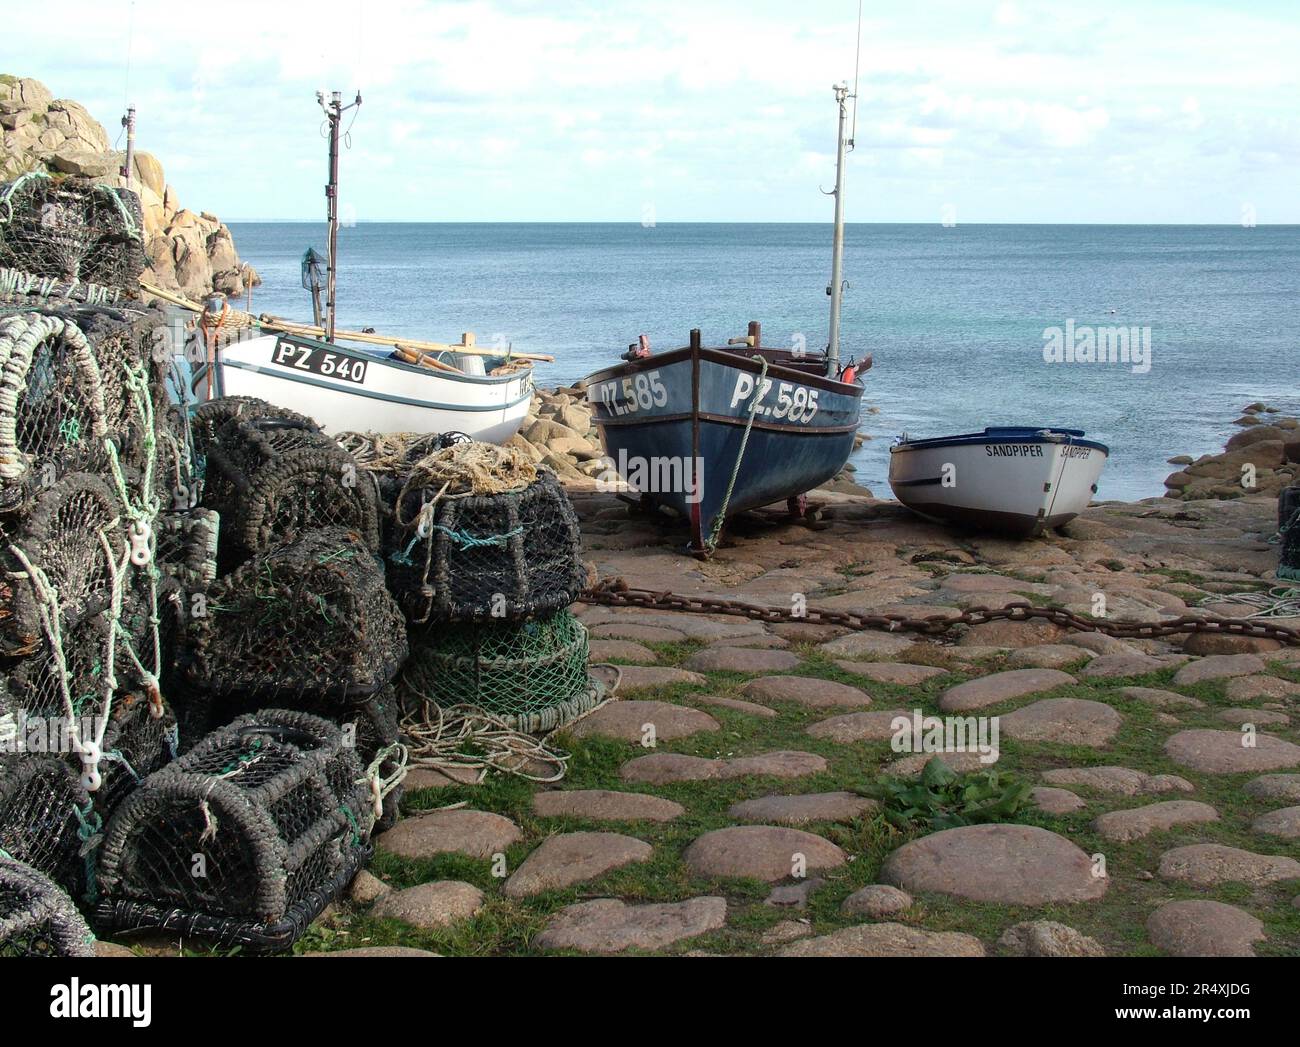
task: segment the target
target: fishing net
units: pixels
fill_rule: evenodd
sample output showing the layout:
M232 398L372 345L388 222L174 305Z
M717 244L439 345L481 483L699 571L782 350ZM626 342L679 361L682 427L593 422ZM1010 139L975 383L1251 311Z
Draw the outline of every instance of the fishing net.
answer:
M371 853L370 834L375 817L370 782L354 751L345 747L339 727L303 713L273 710L242 718L213 734L169 767L147 779L121 806L108 828L100 854L98 924L117 931L157 929L211 939L221 946L242 945L258 951L287 950L346 886Z
M407 692L446 709L469 705L495 715L512 728L531 733L554 730L582 716L604 699L603 689L588 676L589 642L586 629L570 612L562 611L529 622L426 626L411 632L411 655L401 681Z
M160 770L177 757L179 733L176 717L164 703L152 704L142 695L126 695L114 703L110 722L103 741L102 784L91 796L92 805L105 824L122 802L150 775Z
M569 607L586 585L587 573L581 557L580 523L566 493L552 473L543 472L522 488L499 493L454 495L444 493L445 483L425 472L423 464L408 480L396 504L389 553L391 586L412 622L516 620Z
M166 404L157 417L154 489L158 503L162 508L178 513L188 512L200 503L202 496L202 475L199 468L189 415L185 408L174 404Z
M12 534L6 535L0 559L9 578L0 590L0 652L16 656L35 652L45 641L41 612L45 608L32 587L11 576L22 571L21 563L9 548L12 542L35 564L40 565L57 597L58 614L69 627L108 608L112 590L112 568L103 541L108 537L111 549L118 549L126 533L120 502L108 484L92 473L73 473L37 494L31 511L23 516Z
M135 483L152 468L155 436L153 414L165 396L164 371L153 350L153 336L161 315L151 311L128 312L97 307L61 307L0 316L0 513L24 508L35 491L68 471L121 472L124 482Z
M176 580L185 592L204 591L217 578L217 553L221 518L213 510L197 509L187 513L167 513L159 516L155 523L157 541L156 552L158 567L166 575Z
M381 565L354 532L335 527L311 532L296 542L259 556L219 581L209 590L206 614L190 623L194 682L208 691L280 701L299 695L347 701L368 698L390 683L408 654L404 619L386 588Z
M347 453L313 425L294 418L246 414L226 422L206 446L204 506L218 512L223 520L219 562L225 573L257 555L320 528L345 528L357 534L371 552L379 552L379 513L375 484Z
M58 754L28 751L0 755L0 849L12 858L27 864L49 877L76 898L86 890L88 868L93 868L92 854L100 824L89 799L76 774ZM22 721L17 732L24 748L49 745L52 724Z
M0 856L0 957L94 957L94 937L70 898L50 879L29 866Z
M71 281L138 292L140 277L146 265L143 230L143 214L139 197L132 191L95 184L92 180L32 172L0 188L0 267L14 269L38 278Z

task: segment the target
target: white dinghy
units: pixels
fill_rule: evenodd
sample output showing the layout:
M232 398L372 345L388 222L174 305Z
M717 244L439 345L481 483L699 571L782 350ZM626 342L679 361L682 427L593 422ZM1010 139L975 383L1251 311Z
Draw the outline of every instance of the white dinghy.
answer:
M1087 439L1081 430L1021 427L989 428L981 433L912 441L905 434L891 450L889 479L896 498L914 512L930 519L1018 537L1033 537L1071 521L1089 505L1110 451L1105 445Z

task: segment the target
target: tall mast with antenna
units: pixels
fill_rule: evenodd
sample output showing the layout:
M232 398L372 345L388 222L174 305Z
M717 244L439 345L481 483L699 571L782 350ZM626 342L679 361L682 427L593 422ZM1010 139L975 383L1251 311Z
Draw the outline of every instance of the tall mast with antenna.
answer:
M359 91L352 105L343 106L341 92L334 91L327 102L322 92L317 92L317 99L325 113L329 126L329 178L326 188L329 230L326 311L326 340L332 343L335 339L339 215L338 204L339 154L342 116L344 112L360 106L362 101Z
M136 135L136 109L134 105L129 105L125 115L122 119L122 124L126 131L126 146L124 163L120 173L125 180L127 189L133 189L135 147Z
M834 377L839 373L841 312L843 292L844 211L845 169L848 142L846 138L848 88L846 84L840 84L833 87L839 112L836 187L833 194L835 198L834 237L831 281L828 291L831 298L830 332L827 352L828 360L828 377Z

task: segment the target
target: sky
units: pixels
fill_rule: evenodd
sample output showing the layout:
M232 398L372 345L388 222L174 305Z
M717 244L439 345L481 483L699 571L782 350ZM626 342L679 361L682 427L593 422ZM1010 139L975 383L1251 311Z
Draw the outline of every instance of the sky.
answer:
M833 81L854 79L858 0L551 0L314 0L223 0L217 7L150 0L59 0L54 28L43 4L12 5L0 41L0 72L37 77L58 96L80 100L115 135L127 100L138 106L138 146L157 154L184 204L237 220L316 220L323 216L326 151L316 90L364 94L342 161L343 216L360 221L830 221L836 133ZM1205 2L1194 0L865 0L856 137L848 168L847 215L856 222L1300 223L1300 0Z

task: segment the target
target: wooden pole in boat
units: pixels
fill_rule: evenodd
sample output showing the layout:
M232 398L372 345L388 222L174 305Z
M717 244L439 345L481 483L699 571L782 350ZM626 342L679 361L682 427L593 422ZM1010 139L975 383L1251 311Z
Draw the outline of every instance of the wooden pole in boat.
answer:
M126 148L124 164L121 170L121 174L125 180L127 190L133 189L136 127L136 110L134 106L129 105L126 114L122 119L122 124L126 131Z
M833 254L831 282L827 292L831 298L831 309L828 351L828 376L833 378L839 373L841 312L843 291L844 213L845 170L848 142L845 135L848 113L847 101L850 93L846 84L839 84L833 88L839 112L839 124L837 150L837 179L834 193L835 205Z
M329 125L329 164L326 191L328 210L328 258L325 339L332 344L335 340L339 218L338 201L340 127L343 113L362 104L362 100L359 91L353 104L343 107L341 92L333 91L328 102L319 91L316 98L325 112Z

